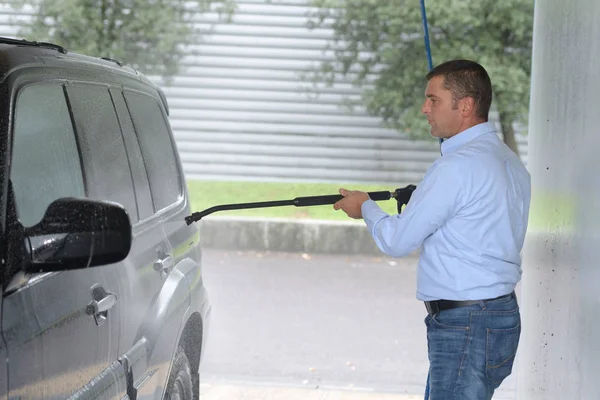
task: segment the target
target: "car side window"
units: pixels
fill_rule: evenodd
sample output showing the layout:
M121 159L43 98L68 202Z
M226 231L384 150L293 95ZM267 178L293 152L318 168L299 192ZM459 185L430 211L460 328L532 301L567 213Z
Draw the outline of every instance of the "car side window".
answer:
M150 191L146 167L143 160L139 143L137 139L131 118L121 90L113 88L110 91L117 114L122 130L128 155L129 162L134 183L134 188L136 195L139 217L142 220L154 215L154 209L152 197Z
M157 99L137 92L126 91L125 96L146 166L152 195L156 212L175 203L182 197L182 191L180 175L174 145L171 139L169 129L162 109Z
M93 199L114 201L124 206L129 214L132 224L138 221L138 213L133 188L133 184L124 141L108 87L89 84L78 83L67 87L67 92L73 113L77 134L80 144L88 190L88 196Z
M12 154L10 178L13 184L18 217L23 226L31 226L41 221L47 207L55 200L65 197L85 197L85 189L77 143L63 89L61 84L44 84L27 86L21 90L17 97L14 114Z

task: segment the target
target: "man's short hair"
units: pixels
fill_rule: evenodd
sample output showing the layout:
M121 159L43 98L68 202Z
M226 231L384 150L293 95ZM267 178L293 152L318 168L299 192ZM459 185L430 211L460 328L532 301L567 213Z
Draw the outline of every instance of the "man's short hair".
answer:
M459 59L445 62L437 66L426 75L428 81L434 77L439 76L444 77L444 88L452 92L453 106L455 109L459 100L469 96L474 99L477 117L487 120L492 100L492 90L491 81L486 70L479 64L473 61Z

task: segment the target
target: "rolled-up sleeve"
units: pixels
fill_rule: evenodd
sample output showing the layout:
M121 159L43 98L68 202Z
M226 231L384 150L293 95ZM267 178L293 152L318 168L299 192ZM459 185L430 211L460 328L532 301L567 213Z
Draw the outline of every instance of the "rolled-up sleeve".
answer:
M401 214L389 215L380 208L375 201L369 200L364 203L361 208L363 218L379 249L386 254L395 257L402 257L420 248L424 240L438 229L458 211L462 189L460 176L452 164L437 162L430 167L422 181L413 193L409 202Z

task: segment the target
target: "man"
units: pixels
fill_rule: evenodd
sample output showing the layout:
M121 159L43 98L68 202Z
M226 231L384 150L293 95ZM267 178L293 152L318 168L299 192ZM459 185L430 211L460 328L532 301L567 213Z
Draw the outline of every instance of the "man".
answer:
M426 76L428 81L422 112L427 116L433 137L445 139L441 145L442 156L432 164L401 214L391 216L382 211L364 192L339 189L344 198L334 205L335 210L341 209L353 218L363 218L378 247L389 256L401 257L421 248L417 274L417 298L425 302L427 311L426 324L430 366L426 394L432 400L476 400L491 399L494 391L511 372L521 330L519 309L514 289L521 276L521 252L527 227L531 188L529 174L520 160L499 138L493 123L488 122L488 114L492 99L492 88L488 74L480 64L466 60L454 60L439 65Z

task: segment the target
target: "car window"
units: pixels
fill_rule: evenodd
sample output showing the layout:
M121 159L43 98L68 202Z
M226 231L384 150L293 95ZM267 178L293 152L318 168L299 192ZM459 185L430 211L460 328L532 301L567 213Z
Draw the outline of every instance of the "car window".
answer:
M132 118L147 170L156 212L178 201L181 196L181 184L175 151L163 111L157 99L137 92L126 91L125 96Z
M132 223L138 221L138 215L130 169L124 142L108 87L88 84L78 84L66 87L73 114L77 134L80 144L88 190L88 197L96 199L113 201L123 205L128 212Z
M77 144L62 85L58 84L38 84L26 87L18 93L14 114L12 157L10 174L13 185L18 216L21 223L25 226L32 226L41 220L48 205L57 199L65 197L85 197L85 190Z
M130 115L121 90L114 88L110 90L122 131L125 142L135 190L138 208L139 218L144 219L153 215L154 209L152 198L150 191L146 168Z

